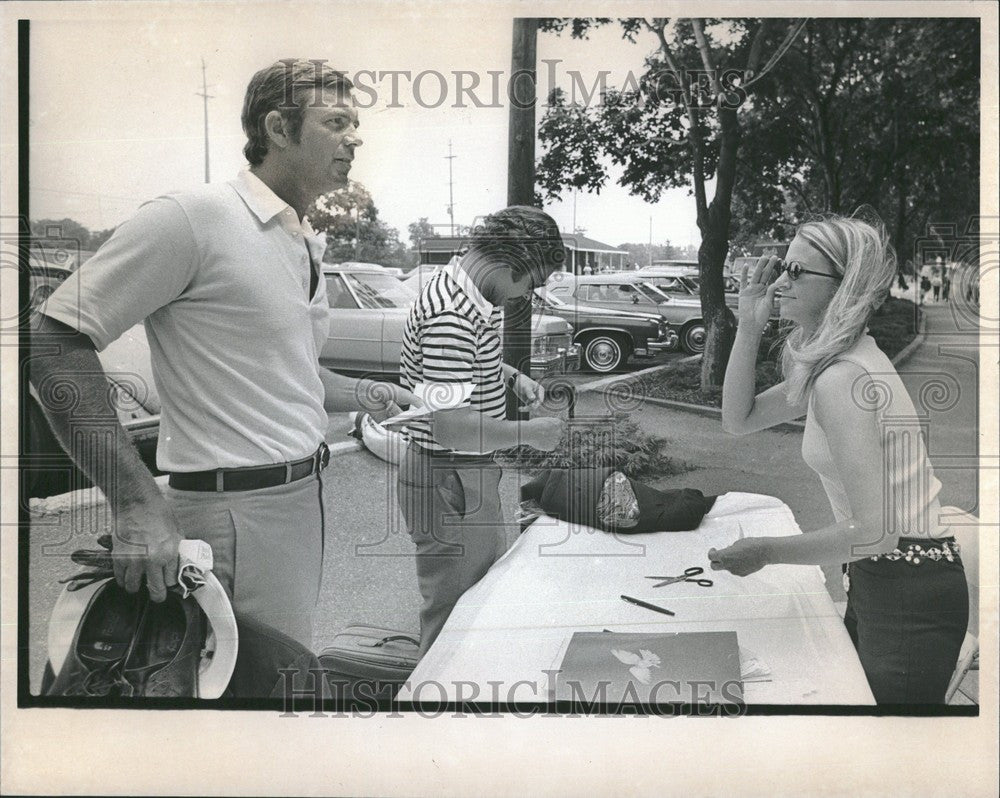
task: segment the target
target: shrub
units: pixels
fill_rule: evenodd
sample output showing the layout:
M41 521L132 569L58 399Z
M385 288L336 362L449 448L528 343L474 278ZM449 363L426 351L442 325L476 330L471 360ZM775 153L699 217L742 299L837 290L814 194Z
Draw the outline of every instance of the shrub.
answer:
M668 439L644 433L627 413L616 413L601 421L570 424L568 433L553 452L540 452L528 446L521 446L498 453L498 459L505 468L517 468L533 475L546 468L613 467L633 479L644 481L682 473L692 469L689 465L668 456L664 450Z

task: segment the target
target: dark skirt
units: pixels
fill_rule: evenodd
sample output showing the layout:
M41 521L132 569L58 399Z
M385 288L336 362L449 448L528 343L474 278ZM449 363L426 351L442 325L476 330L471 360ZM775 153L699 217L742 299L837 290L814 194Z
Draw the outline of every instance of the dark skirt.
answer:
M955 668L968 626L969 612L968 587L960 556L951 561L923 558L916 566L905 560L865 559L850 563L848 601L844 620L878 704L935 704L944 702L947 688ZM934 546L936 542L924 540L921 544Z

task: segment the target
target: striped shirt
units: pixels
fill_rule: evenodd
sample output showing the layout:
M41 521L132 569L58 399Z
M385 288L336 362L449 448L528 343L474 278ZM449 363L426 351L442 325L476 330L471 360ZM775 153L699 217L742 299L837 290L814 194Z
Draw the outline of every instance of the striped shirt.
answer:
M488 303L460 265L460 259L456 257L430 277L423 287L411 310L404 329L400 369L401 384L421 399L428 411L467 407L494 418L505 419L505 386L501 363L502 350L500 329L502 308ZM437 451L448 451L433 439L430 420L414 420L406 429L409 439L421 447Z

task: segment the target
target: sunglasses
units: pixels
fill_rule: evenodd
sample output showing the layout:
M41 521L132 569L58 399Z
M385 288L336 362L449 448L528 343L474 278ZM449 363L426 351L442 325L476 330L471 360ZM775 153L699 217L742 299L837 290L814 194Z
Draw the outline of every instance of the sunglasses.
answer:
M778 274L787 273L790 279L794 281L802 274L808 274L825 277L839 281L842 279L840 275L818 272L804 268L801 263L794 261L788 262L782 261L779 266Z

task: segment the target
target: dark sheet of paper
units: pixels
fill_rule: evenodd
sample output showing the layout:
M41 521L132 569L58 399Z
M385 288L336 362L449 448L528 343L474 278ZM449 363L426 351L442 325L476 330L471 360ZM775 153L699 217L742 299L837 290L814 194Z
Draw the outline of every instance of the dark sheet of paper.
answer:
M615 704L654 703L729 704L742 702L739 651L736 632L666 633L631 633L575 632L567 648L556 681L555 699Z

